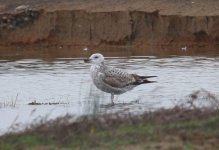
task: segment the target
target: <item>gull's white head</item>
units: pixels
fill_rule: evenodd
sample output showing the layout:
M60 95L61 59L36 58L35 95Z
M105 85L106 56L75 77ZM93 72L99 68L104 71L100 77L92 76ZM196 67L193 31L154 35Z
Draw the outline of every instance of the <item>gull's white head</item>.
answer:
M104 61L104 56L103 55L99 53L94 53L96 54L92 54L89 58L89 62L93 64L99 65L103 63Z

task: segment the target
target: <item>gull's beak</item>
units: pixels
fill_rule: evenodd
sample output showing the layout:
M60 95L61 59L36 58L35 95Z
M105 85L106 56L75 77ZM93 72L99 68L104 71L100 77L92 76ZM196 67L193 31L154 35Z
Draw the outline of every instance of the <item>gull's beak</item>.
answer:
M90 59L84 59L85 64L86 63L90 63Z

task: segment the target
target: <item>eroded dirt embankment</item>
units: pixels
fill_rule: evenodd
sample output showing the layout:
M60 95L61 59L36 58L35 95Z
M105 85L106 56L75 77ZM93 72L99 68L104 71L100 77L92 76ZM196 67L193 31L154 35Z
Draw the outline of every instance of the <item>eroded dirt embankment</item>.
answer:
M0 15L0 49L1 53L10 50L17 50L31 53L31 52L36 50L40 51L53 52L58 56L66 55L71 56L83 56L82 48L89 47L94 50L96 49L108 55L161 55L176 54L191 55L195 54L199 55L206 54L219 54L219 16L217 15L198 16L178 15L168 15L162 14L158 9L150 12L133 10L107 11L65 10L48 10L40 9L38 10L29 10L24 12L4 14L4 13Z

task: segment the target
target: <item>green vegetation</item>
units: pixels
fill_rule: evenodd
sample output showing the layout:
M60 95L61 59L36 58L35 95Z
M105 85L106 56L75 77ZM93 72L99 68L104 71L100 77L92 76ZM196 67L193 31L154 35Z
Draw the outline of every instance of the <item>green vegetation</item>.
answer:
M80 118L74 122L70 122L72 116L68 116L51 121L38 124L39 125L34 125L25 131L18 133L10 133L0 137L0 149L3 150L26 149L35 150L63 150L86 149L108 149L112 150L117 149L137 149L141 150L146 149L159 150L157 149L168 150L204 150L208 149L215 150L219 149L219 110L188 110L177 108L166 110L161 110L154 112L148 112L138 116L134 115L125 115L121 116L120 114L104 115L92 117L93 116L85 116Z

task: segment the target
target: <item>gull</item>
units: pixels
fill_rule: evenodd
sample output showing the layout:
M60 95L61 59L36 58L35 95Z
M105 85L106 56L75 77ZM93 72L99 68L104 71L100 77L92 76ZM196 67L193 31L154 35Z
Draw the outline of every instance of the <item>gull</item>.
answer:
M187 51L187 46L183 47L180 49L183 51Z
M82 50L87 51L88 51L88 48L86 47Z
M104 57L103 55L99 53L94 53L96 54L92 54L89 58L84 60L86 63L90 63L92 64L90 69L91 75L91 77L95 86L99 89L107 93L111 93L111 103L114 104L114 95L119 95L131 90L137 86L143 84L152 83L157 81L149 81L148 78L157 77L155 76L142 76L135 74L130 74L120 69L109 66L104 63Z

